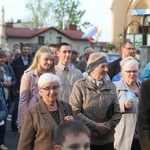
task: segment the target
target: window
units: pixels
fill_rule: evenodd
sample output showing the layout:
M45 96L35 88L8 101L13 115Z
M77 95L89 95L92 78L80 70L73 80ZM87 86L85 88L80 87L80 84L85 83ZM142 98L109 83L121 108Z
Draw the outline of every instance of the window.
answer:
M61 41L62 37L57 37L57 44L61 43Z
M44 43L44 36L39 36L38 39L38 44L39 44L43 45Z

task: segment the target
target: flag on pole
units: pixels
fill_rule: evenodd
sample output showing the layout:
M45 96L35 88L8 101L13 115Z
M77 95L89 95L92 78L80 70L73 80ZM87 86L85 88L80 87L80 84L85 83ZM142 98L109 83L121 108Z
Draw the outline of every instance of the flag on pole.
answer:
M100 37L102 32L102 28L99 28L95 26L92 27L85 32L82 36L81 38L83 39L87 39L91 42L94 41L92 42L97 42L99 38Z

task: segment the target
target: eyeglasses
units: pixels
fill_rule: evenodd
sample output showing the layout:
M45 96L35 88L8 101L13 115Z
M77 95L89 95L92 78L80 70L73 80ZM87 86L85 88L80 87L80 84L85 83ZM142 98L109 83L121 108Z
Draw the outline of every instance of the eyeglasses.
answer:
M52 87L46 87L42 88L43 90L48 91L52 90L56 90L60 87L58 86L54 86Z
M132 70L126 70L128 71L124 71L130 74L131 73L137 73L138 71L139 70L134 70L130 71Z
M131 48L123 47L126 48L128 50L134 50L136 48Z

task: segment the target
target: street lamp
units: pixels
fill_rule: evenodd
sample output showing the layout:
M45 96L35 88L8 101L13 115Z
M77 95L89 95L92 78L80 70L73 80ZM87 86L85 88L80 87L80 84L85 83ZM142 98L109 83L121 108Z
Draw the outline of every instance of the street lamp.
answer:
M121 50L122 42L122 34L119 35L120 43L120 48Z
M129 23L126 28L124 28L124 36L123 36L123 41L126 41L126 34L127 34L127 31L129 26L132 25L133 23L136 23L139 24L140 27L143 35L142 45L146 45L146 40L145 40L146 34L145 34L144 28L141 25L138 21L135 20ZM135 40L135 39L134 39ZM134 42L135 42L135 41Z

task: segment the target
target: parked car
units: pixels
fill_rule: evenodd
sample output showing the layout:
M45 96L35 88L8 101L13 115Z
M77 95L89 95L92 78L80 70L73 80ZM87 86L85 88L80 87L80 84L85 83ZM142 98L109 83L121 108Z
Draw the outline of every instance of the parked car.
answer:
M108 64L109 64L114 61L121 57L121 54L117 53L107 53L108 57L107 60Z

